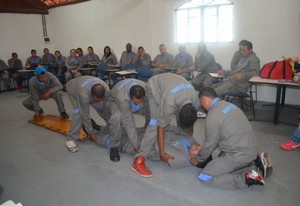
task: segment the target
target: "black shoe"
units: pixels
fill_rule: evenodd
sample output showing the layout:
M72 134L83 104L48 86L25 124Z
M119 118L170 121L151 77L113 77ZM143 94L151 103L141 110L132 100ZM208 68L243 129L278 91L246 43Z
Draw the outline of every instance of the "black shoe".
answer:
M39 113L40 116L44 114L44 112L42 108L41 110L40 108Z
M94 129L100 131L101 130L101 126L96 123L92 118L91 120L93 130Z
M69 115L65 112L62 112L61 114L61 118L64 119L69 119Z
M110 155L110 160L114 162L116 162L120 161L120 154L119 156L118 148L111 148Z
M201 162L199 162L196 166L196 167L201 168L203 169L212 159L212 155L210 155L205 161Z

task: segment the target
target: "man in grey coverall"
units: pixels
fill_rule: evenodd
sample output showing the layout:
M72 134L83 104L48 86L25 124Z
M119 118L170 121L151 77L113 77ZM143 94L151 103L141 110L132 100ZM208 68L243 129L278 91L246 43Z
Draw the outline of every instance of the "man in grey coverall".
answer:
M253 50L253 46L251 42L247 41L241 43L240 49L241 47L241 52L244 58L240 59L239 63L234 71L226 71L222 70L218 71L219 76L220 75L225 75L229 77L228 80L222 81L218 83L213 86L219 97L221 97L225 94L229 92L247 92L250 86L250 84L249 79L253 77L254 76L259 76L260 72L260 60L252 50Z
M150 111L148 102L145 91L146 84L142 81L135 79L126 79L117 83L111 90L109 98L116 102L117 106L119 110L114 112L116 113L118 112L121 117L121 123L127 134L131 143L134 147L137 152L138 150L140 141L137 140L137 132L135 126L134 113L139 113L145 116L146 120L145 127L147 126L150 120ZM111 152L113 156L118 155L113 153L118 153L118 148L120 144L121 140L121 136L110 137L111 141Z
M89 105L91 105L96 111L106 122L109 126L109 130L111 138L115 138L115 136L121 136L121 118L119 114L113 112L118 109L115 103L106 99L109 94L109 88L107 84L103 81L95 77L89 76L81 76L76 78L69 81L66 86L67 92L70 100L73 107L73 114L71 126L69 134L67 137L66 145L71 152L77 152L78 150L77 146L75 142L79 137L80 130L83 125L86 132L87 132L91 140L95 142L95 136L93 132L91 119L90 116Z
M209 87L205 87L200 91L199 96L201 105L208 111L205 127L205 132L206 136L199 154L197 158L200 160L206 160L218 146L221 152L219 156L208 163L199 174L198 178L203 184L232 189L242 189L252 185L265 185L263 177L267 177L271 175L272 170L270 156L266 153L262 153L258 156L258 151L257 140L251 125L245 115L239 108L232 104L224 101L217 97L217 94L213 88ZM262 173L262 176L251 168L257 166ZM254 161L254 165L250 164Z
M46 71L46 69L42 66L36 68L34 73L35 75L30 79L29 84L29 89L30 93L28 97L23 101L23 105L29 110L35 112L34 118L37 118L41 116L44 112L42 108L40 107L39 102L41 100L47 100L52 97L55 101L58 107L59 113L60 111L61 118L66 119L70 118L69 117L69 116L65 111L62 94L60 91L63 87L62 85L56 76L51 73Z
M146 166L144 162L145 158L149 155L151 148L155 143L157 138L159 149L159 154L162 161L168 164L175 158L165 151L164 144L164 128L170 124L171 118L174 114L178 116L177 121L178 121L177 125L187 130L191 136L193 133L193 127L194 123L197 119L197 113L196 109L198 106L198 100L196 92L191 84L181 76L169 73L165 73L154 76L148 80L146 87L146 91L150 107L151 119L144 136L140 145L140 152L136 154L136 158L131 167L132 170L141 176L146 177L151 177L152 173Z
M174 169L182 168L190 165L190 159L192 155L193 151L191 150L192 146L197 144L194 138L186 133L182 129L175 126L169 125L165 130L165 142L164 146L166 151L174 157L174 160L170 162L168 166ZM96 128L93 129L96 139L96 144L98 144L107 147L107 149L111 149L111 139L108 134L108 126L97 126L97 130ZM132 155L136 155L136 148L132 144L128 135L124 129L122 129L122 134L120 143L118 149L120 152L125 153ZM155 146L151 148L151 156L148 156L149 159L154 160L159 160L159 153L158 146L156 143ZM137 140L138 145L140 143L144 135L146 128L135 128L137 135Z

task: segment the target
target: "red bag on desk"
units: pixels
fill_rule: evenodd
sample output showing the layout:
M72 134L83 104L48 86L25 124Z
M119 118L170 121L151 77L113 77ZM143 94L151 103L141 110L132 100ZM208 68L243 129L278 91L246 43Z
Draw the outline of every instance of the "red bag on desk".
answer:
M268 63L264 65L260 73L260 77L262 78L275 79L281 79L292 80L294 75L291 64L287 61L283 60L284 61L277 61Z

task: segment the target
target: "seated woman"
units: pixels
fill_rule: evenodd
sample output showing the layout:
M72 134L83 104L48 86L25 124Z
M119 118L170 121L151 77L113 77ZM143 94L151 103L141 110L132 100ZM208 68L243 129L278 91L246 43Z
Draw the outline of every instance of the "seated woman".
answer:
M73 78L83 75L78 71L79 66L80 68L81 66L81 62L79 57L78 57L75 49L71 49L70 52L70 57L69 55L66 61L66 66L68 70L65 73L65 81L67 82Z
M112 53L111 54L111 50L109 46L105 46L104 49L104 54L100 61L103 64L113 65L117 65L118 63L116 56Z

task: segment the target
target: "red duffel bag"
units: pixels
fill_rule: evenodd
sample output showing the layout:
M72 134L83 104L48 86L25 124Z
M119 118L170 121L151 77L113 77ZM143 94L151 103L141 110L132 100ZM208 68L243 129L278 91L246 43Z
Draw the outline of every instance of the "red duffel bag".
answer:
M294 75L291 64L290 65L289 61L284 60L282 61L277 61L268 63L264 65L260 73L260 77L262 78L275 79L281 79L292 80Z

